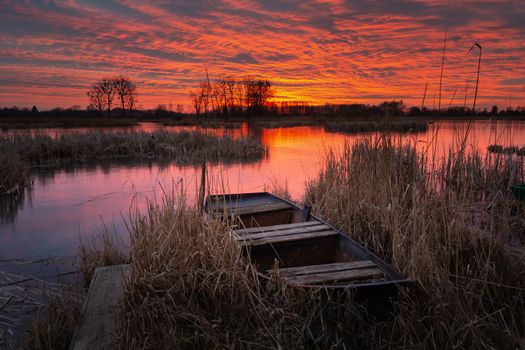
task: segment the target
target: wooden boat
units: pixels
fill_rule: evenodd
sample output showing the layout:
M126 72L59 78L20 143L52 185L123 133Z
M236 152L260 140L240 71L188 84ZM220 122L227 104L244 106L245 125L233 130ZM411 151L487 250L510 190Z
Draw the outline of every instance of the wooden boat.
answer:
M521 183L523 184L517 184L512 186L511 189L515 198L519 200L520 201L525 201L525 184Z
M204 209L206 215L230 220L233 236L246 250L262 278L269 278L271 273L277 273L285 280L291 284L302 287L353 288L361 290L365 289L377 291L382 295L389 291L396 291L398 286L410 284L415 281L406 278L381 259L337 229L311 214L308 207L302 208L291 202L267 192L254 193L210 195L205 202Z

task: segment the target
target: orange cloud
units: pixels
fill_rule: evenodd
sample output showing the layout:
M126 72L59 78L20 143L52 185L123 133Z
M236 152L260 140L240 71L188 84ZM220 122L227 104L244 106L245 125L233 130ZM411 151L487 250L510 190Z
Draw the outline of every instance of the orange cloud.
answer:
M524 4L513 1L465 1L453 3L437 0L363 0L347 1L341 0L199 1L183 0L150 4L129 0L112 0L74 1L62 2L36 1L8 1L0 4L0 106L20 105L47 108L87 103L85 92L91 83L104 75L127 74L139 82L139 104L144 108L154 108L158 103L189 104L188 91L204 78L206 67L212 77L258 75L274 81L278 99L308 101L312 103L375 103L391 99L403 99L409 105L420 104L425 84L429 84L426 102L431 106L437 95L444 29L448 26L447 56L444 75L443 104L448 105L456 90L455 104L464 104L465 84L469 84L467 100L471 104L477 61L476 53L467 56L466 52L474 41L484 46L478 106L497 104L506 107L512 97L512 105L525 105L525 48L519 44L525 41Z

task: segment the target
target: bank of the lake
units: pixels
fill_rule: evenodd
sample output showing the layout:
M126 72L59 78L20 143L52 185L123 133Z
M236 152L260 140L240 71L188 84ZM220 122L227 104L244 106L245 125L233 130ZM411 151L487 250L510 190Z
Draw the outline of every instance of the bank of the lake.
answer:
M99 264L131 262L133 270L118 316L121 320L119 345L124 348L159 349L194 347L210 347L327 348L339 345L354 348L477 348L517 349L524 345L523 323L525 319L525 261L509 253L508 245L525 240L525 205L513 197L510 185L524 180L524 160L453 149L443 159L443 166L435 167L425 153L407 144L400 144L388 136L366 139L352 145L346 143L341 152L329 152L320 171L308 183L303 201L312 205L315 213L365 245L380 257L420 283L419 289L402 291L393 301L389 316L377 319L361 304L356 304L350 292L328 296L323 289L292 288L278 277L263 285L222 222L204 220L197 207L175 192L148 202L146 212L132 211L129 221L130 251L122 255L113 241L106 239L97 248L89 247L82 251L90 269Z

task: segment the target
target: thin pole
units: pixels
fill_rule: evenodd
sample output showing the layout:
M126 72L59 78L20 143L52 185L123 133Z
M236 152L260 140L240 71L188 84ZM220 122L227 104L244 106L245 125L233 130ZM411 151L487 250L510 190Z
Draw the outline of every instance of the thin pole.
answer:
M480 72L480 68L482 52L482 47L478 43L474 43L474 44L469 50L467 53L468 54L476 45L479 49L479 54L478 63L477 76L475 92L474 100L473 105L473 111L475 111L477 98L479 82Z
M202 164L201 181L199 192L199 208L202 210L204 207L205 194L206 180L206 162L205 160Z
M427 92L428 85L428 81L425 86L424 94L423 97L421 106L421 110L423 110L426 96Z
M448 28L446 28L445 33L443 49L443 53L441 67L439 90L438 109L440 112L441 110L441 105L442 87L442 82L444 67L445 58L446 52L446 48L447 38Z
M468 79L466 80L465 89L464 104L464 110L466 110L467 97L468 85Z
M449 104L448 109L450 110L452 104L456 95L458 89L456 88L452 97Z

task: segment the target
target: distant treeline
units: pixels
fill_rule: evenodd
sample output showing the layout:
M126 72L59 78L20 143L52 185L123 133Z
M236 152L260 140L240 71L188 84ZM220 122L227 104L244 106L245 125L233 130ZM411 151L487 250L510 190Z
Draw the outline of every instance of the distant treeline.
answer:
M378 105L360 104L335 104L313 105L303 101L284 101L280 102L270 101L274 93L271 82L266 80L248 79L237 80L232 78L225 78L212 82L201 82L198 89L190 93L193 105L191 110L185 109L183 105L161 104L154 109L144 110L135 110L136 98L136 88L132 89L127 93L114 92L112 96L99 99L101 103L96 109L92 103L85 110L79 105L63 108L58 107L48 111L39 111L36 105L32 108L6 107L0 109L0 119L26 117L54 119L58 118L77 118L92 117L116 120L132 117L136 120L161 119L179 119L194 116L201 118L219 117L240 119L265 116L273 117L288 116L336 117L363 119L372 118L378 119L385 116L398 117L455 118L525 117L525 107L518 106L514 108L501 109L496 105L489 109L485 108L474 111L467 107L452 107L440 110L433 108L407 107L403 101L386 101ZM97 87L100 82L92 86L92 91Z
M512 117L525 116L525 107L518 106L515 108L500 109L496 104L490 109L485 108L474 111L467 107L453 107L439 110L435 108L419 107L415 106L411 107L407 107L403 101L386 101L378 105L358 104L336 104L312 105L302 102L272 102L268 104L267 109L269 114L282 115L307 115L330 116L353 117L360 118L389 116L436 117L481 117L504 116Z

